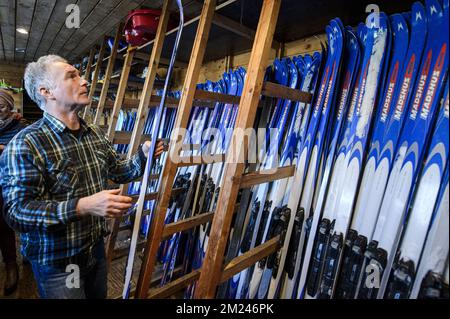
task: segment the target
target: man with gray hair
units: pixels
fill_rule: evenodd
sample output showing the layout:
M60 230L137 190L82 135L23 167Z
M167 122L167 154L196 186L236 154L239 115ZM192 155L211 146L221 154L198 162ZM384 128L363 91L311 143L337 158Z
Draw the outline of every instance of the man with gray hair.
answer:
M107 298L107 279L104 240L107 230L105 218L120 218L132 205L131 197L119 195L119 190L107 190L108 178L117 183L128 183L142 175L150 145L147 141L130 160L121 160L98 126L87 123L77 114L89 103L87 81L81 77L78 71L64 59L55 55L47 55L28 65L25 71L25 87L29 95L44 111L43 118L21 131L6 147L0 159L6 219L11 227L21 233L22 253L31 263L41 298ZM155 157L163 152L163 144L158 144Z

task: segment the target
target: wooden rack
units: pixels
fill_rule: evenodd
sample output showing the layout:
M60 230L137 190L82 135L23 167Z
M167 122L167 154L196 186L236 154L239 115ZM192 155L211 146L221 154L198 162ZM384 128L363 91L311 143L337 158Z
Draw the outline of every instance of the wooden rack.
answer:
M279 237L274 238L240 256L228 261L224 266L224 257L233 215L240 208L236 202L239 189L248 188L255 185L293 176L294 166L284 167L268 172L254 172L244 173L245 165L227 160L224 169L224 175L215 212L207 212L166 225L164 223L170 199L184 189L173 189L173 185L178 167L198 165L203 163L201 155L175 164L170 158L174 155L181 155L174 145L181 140L176 140L169 144L169 155L163 170L158 193L147 194L147 199L157 199L147 241L139 243L138 248L145 247L143 260L134 294L135 298L161 298L170 296L192 283L198 281L195 298L214 298L217 286L239 272L279 249ZM281 0L264 0L257 30L253 32L233 23L217 14L215 10L238 0L230 0L216 7L216 0L205 0L200 16L185 23L185 25L198 21L197 33L194 42L180 99L167 98L166 106L178 108L175 123L175 128L186 128L193 105L213 107L216 102L239 104L239 108L235 128L244 129L253 127L256 111L262 95L305 102L311 102L311 94L272 83L263 81L264 73L269 61L270 48L281 44L273 41ZM99 101L91 103L84 113L86 118L90 108L96 109L95 123L100 125L100 117L104 109L112 109L107 129L108 139L115 144L130 144L126 157L130 158L136 151L141 142L149 136L143 136L144 123L150 108L159 105L160 97L152 95L157 69L160 63L166 63L160 58L165 37L178 29L166 31L169 18L169 8L172 0L164 0L157 33L154 40L140 47L128 47L126 53L121 57L121 51L116 55L121 26L117 29L112 53L109 57L103 58L105 40L103 41L90 90L90 96L94 95L97 84L98 73L103 61L109 61ZM203 91L196 89L211 27L213 22L220 26L254 37L252 49L242 96L238 97ZM185 274L162 287L149 289L154 281L156 257L160 243L173 234L186 231L211 222L212 226L206 256L201 269ZM148 57L148 73L144 83L141 97L137 99L125 98L128 79L133 59L139 57L140 61ZM114 131L121 108L137 108L137 117L132 133ZM115 101L110 101L105 97L109 88L114 60L124 59ZM120 227L120 220L114 220L111 225L111 231L107 243L107 257L109 265L113 257L124 254L128 250L114 251L117 233L126 227ZM137 51L149 45L153 45L151 55L142 54ZM90 75L93 57L93 50L91 50L85 77ZM231 154L219 154L215 161L225 161ZM127 194L128 184L120 185L121 193ZM243 149L238 152L238 158L243 158Z

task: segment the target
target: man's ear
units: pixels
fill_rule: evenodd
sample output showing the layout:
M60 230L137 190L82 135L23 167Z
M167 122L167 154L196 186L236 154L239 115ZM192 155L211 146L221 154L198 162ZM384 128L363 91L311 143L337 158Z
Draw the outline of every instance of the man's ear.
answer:
M44 87L40 87L39 89L39 93L47 100L53 100L55 99L53 95L50 91L50 90Z

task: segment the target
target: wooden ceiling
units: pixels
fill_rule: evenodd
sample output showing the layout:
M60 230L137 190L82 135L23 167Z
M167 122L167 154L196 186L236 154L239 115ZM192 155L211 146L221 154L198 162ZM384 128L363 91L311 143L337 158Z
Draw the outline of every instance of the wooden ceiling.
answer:
M114 29L126 16L130 10L140 8L161 8L163 0L0 0L0 60L23 62L35 60L43 55L51 53L59 54L73 62L79 62L81 56L87 53L92 46L98 45L105 35L113 35ZM356 25L365 19L365 7L374 0L320 0L316 1L298 0L283 0L275 36L277 42L287 42L324 32L326 24L334 17L340 17L346 25ZM205 60L210 60L250 50L260 11L262 0L218 0L216 4L231 3L219 10L216 14L207 49ZM195 36L197 23L193 23L184 29L178 60L188 62L193 40ZM378 0L377 3L381 10L389 14L409 10L414 0L391 1L387 0ZM80 29L68 29L65 25L66 15L65 11L67 4L76 3L80 9ZM197 16L201 11L203 0L183 0L185 17L186 21ZM173 32L164 45L163 56L169 56L175 36ZM21 34L15 30L21 26L29 31L28 35ZM176 6L174 2L172 10L176 12ZM150 52L151 45L144 50Z
M133 9L144 8L161 8L163 0L0 0L0 60L19 62L28 62L50 53L55 53L69 59L79 56L91 47L100 41L104 34L113 35L115 27L124 20L128 12ZM80 9L80 29L68 29L64 23L68 15L65 11L68 4L77 4ZM196 0L183 0L186 16L194 16L200 13L201 7ZM17 28L25 28L29 34L22 34L16 31Z

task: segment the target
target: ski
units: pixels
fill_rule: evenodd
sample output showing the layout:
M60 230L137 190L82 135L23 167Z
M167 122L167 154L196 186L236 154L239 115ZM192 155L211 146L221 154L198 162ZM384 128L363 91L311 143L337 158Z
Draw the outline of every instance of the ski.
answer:
M437 204L432 223L417 272L410 298L414 299L418 298L423 299L449 299L449 291L448 268L449 244L448 242L449 234L449 163L447 160L446 170L440 192L439 196L439 200Z
M406 209L414 190L414 185L424 157L424 150L432 131L430 127L434 120L445 73L448 66L448 18L446 19L439 3L435 0L430 0L425 2L428 18L428 30L440 30L437 34L428 36L420 71L420 76L416 85L412 105L403 129L394 163L382 202L373 237L366 250L366 258L362 271L366 269L365 264L371 269L375 269L382 278L379 288L372 285L367 286L366 281L368 273L364 272L359 285L358 298L368 298L383 297L385 288L402 228L402 221L405 215Z
M420 62L426 35L426 20L424 7L419 3L414 3L412 9L414 19L411 31L411 39L405 59L405 52L408 41L407 25L402 16L392 15L393 35L394 39L393 54L385 97L380 106L381 116L378 117L367 162L365 167L351 228L349 229L345 245L342 270L336 291L337 298L354 298L365 251L367 244L371 239L379 209L393 161L398 141L403 124L408 105L413 92L414 83Z
M280 283L284 276L285 261L288 255L289 242L293 232L297 234L299 225L303 223L304 212L298 209L295 216L291 216L282 242L282 246L275 259L273 267L269 262L267 268L271 275L270 281L268 289L267 298L275 298L278 294ZM286 158L286 165L291 165L291 163L296 162L298 157L298 146L301 140L301 124L306 123L307 111L310 107L304 103L298 103L300 108L296 113L296 116L291 120L291 125L294 125L294 129L291 134L287 137L282 154L286 154L284 158ZM312 57L307 55L302 59L298 58L294 60L300 72L304 74L301 86L301 90L313 93L320 65L321 54L317 53ZM286 190L283 199L282 204L286 205L286 198L292 189L293 179L292 177L287 180ZM265 283L260 286L264 288Z
M359 67L361 52L359 43L357 38L351 31L346 30L346 43L344 57L344 63L342 79L342 85L340 89L340 97L338 103L338 109L335 116L334 126L325 165L324 172L320 188L318 194L317 204L314 205L315 209L311 230L305 250L304 258L300 275L298 289L301 293L301 297L303 297L306 278L310 264L311 255L314 243L323 241L324 240L316 237L316 233L320 218L327 190L338 143L341 132L346 130L344 124L346 121L348 108L352 91L357 75L357 71ZM321 234L327 232L323 228Z
M440 187L443 180L446 163L448 158L449 146L449 120L448 116L449 112L448 86L446 84L444 101L440 109L425 164L418 182L416 193L412 202L404 235L393 266L390 280L386 293L386 298L393 299L407 299L413 284L419 260L426 237L435 205L437 201ZM444 261L447 256L440 256Z

